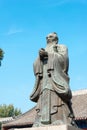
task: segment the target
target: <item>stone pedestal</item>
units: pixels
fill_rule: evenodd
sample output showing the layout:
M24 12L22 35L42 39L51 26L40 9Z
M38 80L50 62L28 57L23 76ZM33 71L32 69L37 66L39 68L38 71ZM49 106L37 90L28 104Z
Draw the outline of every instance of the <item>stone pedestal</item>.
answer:
M15 130L82 130L82 129L74 127L75 126L64 125L60 125L56 126L58 125L50 126L52 125L49 125L41 127L36 127L26 128L14 129Z
M73 126L65 125L53 126L47 126L49 125L42 127L36 127L28 128L28 130L82 130Z

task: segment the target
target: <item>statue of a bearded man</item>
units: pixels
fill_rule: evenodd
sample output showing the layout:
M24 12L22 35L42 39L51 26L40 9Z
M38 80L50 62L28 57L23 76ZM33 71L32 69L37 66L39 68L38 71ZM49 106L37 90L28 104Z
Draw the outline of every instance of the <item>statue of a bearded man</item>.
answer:
M58 44L58 37L56 33L54 32L55 33L51 33L46 37L47 43L47 45L45 49L41 48L39 51L39 55L35 62L34 63L34 72L36 79L34 89L30 97L31 100L35 102L37 102L37 104L36 108L37 114L34 124L34 126L40 126L52 124L53 125L68 124L72 124L72 121L74 117L73 111L71 105L71 100L72 96L71 91L69 85L69 80L68 69L69 65L68 50L66 46L61 44Z

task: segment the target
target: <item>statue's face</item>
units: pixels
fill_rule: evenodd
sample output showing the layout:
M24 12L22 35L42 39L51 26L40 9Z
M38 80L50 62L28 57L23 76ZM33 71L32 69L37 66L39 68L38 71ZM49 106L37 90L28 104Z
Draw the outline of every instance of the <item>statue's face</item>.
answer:
M48 34L47 38L46 36L47 43L51 43L55 41L57 41L57 35L55 33L52 33Z

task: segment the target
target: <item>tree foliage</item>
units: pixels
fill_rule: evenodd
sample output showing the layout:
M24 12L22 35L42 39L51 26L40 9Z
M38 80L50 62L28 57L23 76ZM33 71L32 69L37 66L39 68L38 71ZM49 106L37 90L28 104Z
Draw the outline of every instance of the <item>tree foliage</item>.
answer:
M4 56L4 53L2 49L0 47L0 60L2 60Z
M0 67L1 65L1 60L3 59L4 55L4 53L2 49L0 47Z
M0 117L10 117L19 116L17 115L22 114L21 110L17 108L13 108L15 107L11 104L10 105L2 104L4 105L0 105Z

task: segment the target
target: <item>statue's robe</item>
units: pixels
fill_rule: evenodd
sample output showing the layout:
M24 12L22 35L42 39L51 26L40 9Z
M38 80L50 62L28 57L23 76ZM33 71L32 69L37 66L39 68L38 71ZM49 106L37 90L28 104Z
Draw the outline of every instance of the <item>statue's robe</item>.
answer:
M37 108L36 106L37 115L35 123L43 124L57 124L70 123L69 114L70 113L67 103L72 97L72 95L69 86L68 65L69 67L68 51L66 46L65 45L52 43L53 44L47 44L47 46L45 49L46 52L48 52L48 57L44 57L44 58L42 61L39 56L34 63L34 73L36 77L36 81L35 84L34 89L30 97L31 100L35 102L37 102Z

